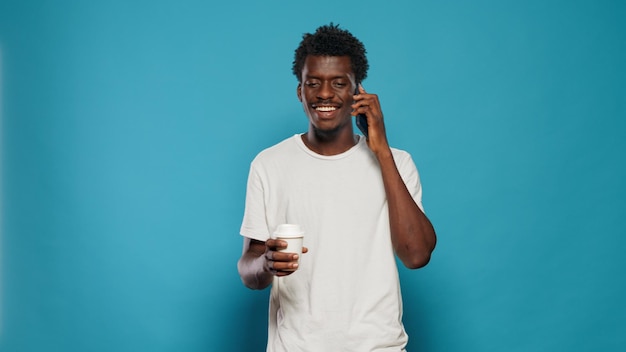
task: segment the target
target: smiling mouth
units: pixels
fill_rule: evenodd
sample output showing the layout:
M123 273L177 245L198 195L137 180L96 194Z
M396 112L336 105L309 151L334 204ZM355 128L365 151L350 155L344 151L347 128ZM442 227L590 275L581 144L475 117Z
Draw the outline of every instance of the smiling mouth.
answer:
M315 109L316 111L323 112L331 112L337 110L337 107L331 106L316 106Z

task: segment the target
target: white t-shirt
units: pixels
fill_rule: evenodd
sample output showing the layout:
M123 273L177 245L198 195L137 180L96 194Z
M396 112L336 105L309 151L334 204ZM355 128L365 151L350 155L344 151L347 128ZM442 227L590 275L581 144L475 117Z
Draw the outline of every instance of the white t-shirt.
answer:
M402 302L397 267L391 242L387 203L380 168L375 157L362 136L356 145L342 154L330 156L319 155L307 148L299 135L295 135L259 153L251 164L248 182L244 217L240 232L243 236L265 242L280 223L300 224L305 230L304 244L310 251L301 257L299 269L291 275L274 279L271 290L268 341L267 352L325 351L403 351L408 339L402 323ZM395 162L404 181L417 204L421 208L421 187L417 170L409 153L396 149L392 149Z

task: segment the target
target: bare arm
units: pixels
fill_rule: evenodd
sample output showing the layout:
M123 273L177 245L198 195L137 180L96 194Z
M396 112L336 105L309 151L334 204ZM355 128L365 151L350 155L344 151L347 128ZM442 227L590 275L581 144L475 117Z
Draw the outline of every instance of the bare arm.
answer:
M244 237L243 250L242 255L238 262L238 271L244 285L249 288L260 290L269 286L273 281L273 276L284 276L292 274L298 267L298 255L294 253L277 252L278 249L283 249L287 247L287 243L283 241L270 239L264 242ZM303 248L303 253L307 252L307 248Z
M430 221L417 205L409 192L396 167L391 151L377 154L383 177L383 181L388 203L392 245L396 253L406 267L413 269L419 268L428 264L431 254L435 247L436 237L434 229Z
M436 244L436 234L430 221L416 204L406 186L396 166L386 135L382 112L378 98L375 94L367 94L363 88L359 86L359 94L355 96L354 115L361 113L366 114L369 126L368 131L368 145L375 155L380 166L388 204L391 236L391 240L396 254L406 267L413 269L425 266L429 261Z

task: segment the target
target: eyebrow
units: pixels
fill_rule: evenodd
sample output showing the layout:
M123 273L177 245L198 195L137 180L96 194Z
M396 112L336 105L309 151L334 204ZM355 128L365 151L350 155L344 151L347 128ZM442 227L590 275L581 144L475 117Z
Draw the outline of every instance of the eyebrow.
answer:
M347 75L339 75L328 78L328 80L347 79L349 79L349 75L345 74ZM318 79L322 80L325 79L316 75L308 75L308 74L304 76L306 79Z

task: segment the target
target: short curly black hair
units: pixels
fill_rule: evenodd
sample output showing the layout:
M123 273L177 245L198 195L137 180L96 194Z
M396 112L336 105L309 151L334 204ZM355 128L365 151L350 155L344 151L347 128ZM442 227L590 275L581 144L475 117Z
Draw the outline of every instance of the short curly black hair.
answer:
M295 58L293 62L292 71L300 83L302 79L302 71L306 57L310 55L317 56L349 56L351 61L352 68L357 84L361 83L367 76L369 65L366 55L366 50L362 42L352 35L349 31L339 28L339 25L334 25L332 22L328 25L324 25L318 28L314 34L305 33L299 46L295 51Z

